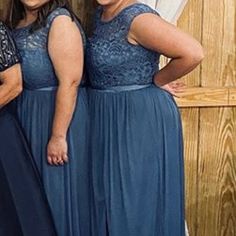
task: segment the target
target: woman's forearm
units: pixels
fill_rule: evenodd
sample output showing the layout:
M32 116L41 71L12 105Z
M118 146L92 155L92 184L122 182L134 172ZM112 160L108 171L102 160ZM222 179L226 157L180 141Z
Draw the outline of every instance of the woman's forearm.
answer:
M198 58L177 58L173 59L155 75L154 81L156 85L161 86L163 86L173 81L182 77L190 72L199 65L201 61L203 58L203 56L199 56Z
M13 85L15 86L11 86L7 84L2 84L0 87L0 107L4 106L5 105L11 101L15 98L21 93L22 89L21 83L17 84Z
M73 84L74 85L68 86L70 85L59 85L57 92L56 99L56 105L53 124L52 132L52 136L60 138L66 138L67 132L71 122L75 108L77 98L78 90L78 86Z

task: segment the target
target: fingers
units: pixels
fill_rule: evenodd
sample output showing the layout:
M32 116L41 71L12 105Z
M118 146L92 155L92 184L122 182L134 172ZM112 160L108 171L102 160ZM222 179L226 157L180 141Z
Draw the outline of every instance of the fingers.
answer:
M67 154L58 154L60 153L55 154L49 153L48 156L48 163L51 165L60 166L58 165L63 165L68 162L68 158Z
M51 165L57 165L55 166L59 165L58 158L56 154L54 153L49 153L48 156L48 163Z
M68 157L67 153L64 153L62 157L63 160L66 164L68 161Z
M180 92L184 92L184 91L186 88L187 87L185 83L180 81L175 81L177 82L173 81L175 82L170 83L171 90L172 88L176 93Z
M58 166L63 165L67 162L68 162L68 157L67 152L68 148L67 147L67 143L65 139L63 139L52 137L49 142L47 148L47 159L49 164Z
M47 159L49 164L52 165L53 165L53 161L52 156L48 155Z

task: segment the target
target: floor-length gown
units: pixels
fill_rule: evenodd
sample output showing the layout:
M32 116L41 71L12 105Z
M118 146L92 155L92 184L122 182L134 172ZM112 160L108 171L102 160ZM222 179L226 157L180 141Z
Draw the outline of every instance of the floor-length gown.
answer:
M25 132L38 168L42 178L59 236L88 236L90 231L89 222L89 195L87 141L88 122L87 94L86 89L83 84L79 87L78 98L73 117L67 134L69 163L62 166L50 166L47 162L47 145L51 135L53 118L55 109L55 100L58 83L53 66L48 53L47 46L47 40L51 25L54 19L62 14L70 17L70 13L64 8L56 8L47 18L46 26L32 32L30 30L32 25L22 28L14 29L13 34L18 48L22 58L22 62L24 86L23 94L17 99L17 109L20 122ZM85 37L79 22L76 20L78 26L82 35L85 47Z
M158 73L158 60L160 55L139 45L134 45L127 41L127 36L133 19L140 14L149 13L158 14L145 4L137 3L129 6L124 9L112 19L108 21L101 21L102 8L98 7L94 25L95 29L88 43L87 56L87 65L91 87L88 92L91 117L90 127L91 131L90 148L92 167L93 196L92 217L92 236L184 236L184 183L182 130L179 112L173 97L167 92L153 84L154 73Z
M25 138L15 117L6 108L0 108L0 236L43 236L56 236L56 232L44 190L27 144ZM9 32L5 25L0 21L0 71L2 72L19 63L18 54L13 41Z

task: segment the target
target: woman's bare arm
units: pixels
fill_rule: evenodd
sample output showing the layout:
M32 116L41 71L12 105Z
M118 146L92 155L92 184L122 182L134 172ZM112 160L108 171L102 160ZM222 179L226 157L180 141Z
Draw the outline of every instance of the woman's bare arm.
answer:
M128 36L129 43L139 44L149 49L153 50L162 54L171 59L169 63L162 69L157 73L154 79L154 83L159 86L163 86L185 75L190 72L200 63L204 56L202 47L199 42L187 34L183 32L176 27L170 24L156 15L148 13L146 13L136 17L133 22Z
M56 106L52 131L52 135L48 145L48 160L50 164L63 164L64 161L67 161L67 147L66 136L74 111L77 97L78 89L82 77L84 60L82 37L78 28L69 16L58 16L54 21L51 28L49 36L49 42L48 46L50 57L54 66L59 82L56 98Z

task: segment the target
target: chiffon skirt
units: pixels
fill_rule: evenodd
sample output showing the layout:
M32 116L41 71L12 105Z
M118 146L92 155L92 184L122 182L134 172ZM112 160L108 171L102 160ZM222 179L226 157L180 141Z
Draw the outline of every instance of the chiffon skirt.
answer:
M68 131L67 142L68 140L68 151L69 162L63 166L50 166L47 162L47 145L51 135L52 126L55 109L56 90L49 91L45 90L25 90L22 95L18 100L17 107L19 119L24 130L33 153L34 158L42 178L43 183L52 212L56 227L59 236L90 236L89 195L88 158L88 141L88 115L87 92L85 88L80 88L77 103L72 121Z
M48 204L40 179L31 155L25 141L24 137L18 124L12 115L4 109L0 111L0 236L33 236L31 235L39 236L56 236L55 230Z
M184 206L184 171L182 133L181 122L178 109L171 95L167 92L152 85L146 88L138 89L127 91L127 87L113 90L103 90L89 89L89 102L91 117L90 129L91 127L90 152L92 167L92 184L93 188L92 201L92 235L97 236L180 236L185 235Z

